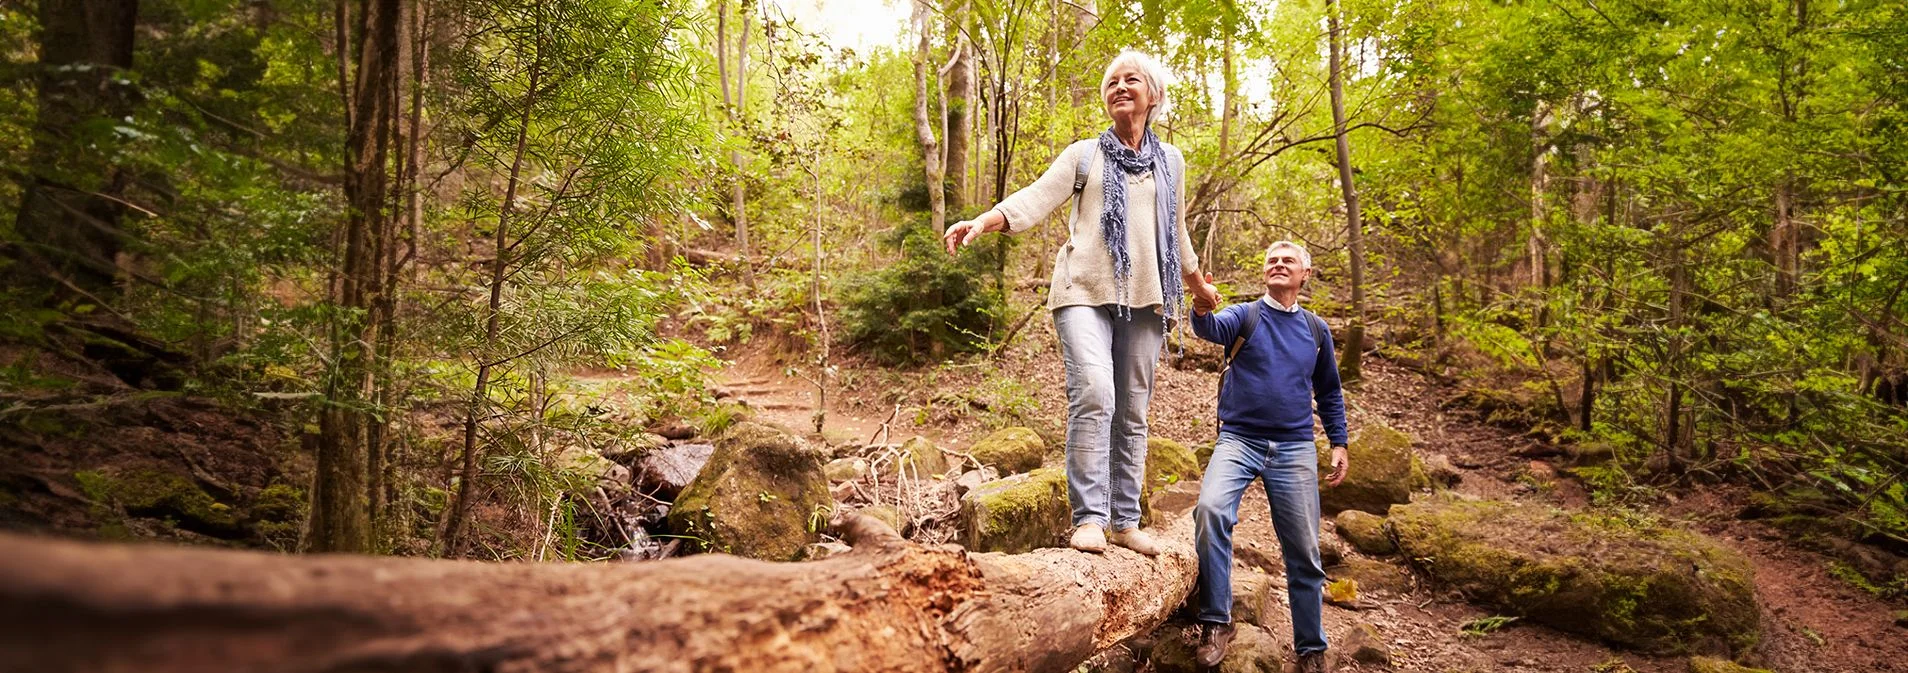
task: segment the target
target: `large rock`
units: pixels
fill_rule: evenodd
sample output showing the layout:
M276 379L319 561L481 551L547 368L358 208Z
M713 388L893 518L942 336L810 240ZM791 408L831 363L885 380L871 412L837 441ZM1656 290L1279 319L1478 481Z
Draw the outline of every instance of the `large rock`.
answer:
M1237 569L1232 576L1232 607L1231 618L1234 623L1248 623L1267 627L1267 608L1273 605L1271 597L1274 586L1274 579L1265 573L1249 569Z
M774 427L746 421L730 428L716 443L710 461L680 494L668 516L670 527L700 549L774 561L796 560L807 544L820 540L819 531L835 504L822 468L822 453L798 437Z
M1435 580L1480 601L1557 628L1648 651L1684 653L1741 652L1758 643L1760 627L1751 566L1742 556L1701 535L1649 522L1591 514L1569 514L1544 506L1496 501L1468 501L1445 497L1392 508L1389 522L1402 552Z
M1043 468L983 484L967 492L961 499L961 513L963 528L963 544L969 551L1019 553L1063 544L1071 528L1071 514L1064 471L1058 468Z
M859 457L844 457L829 462L824 465L824 473L831 482L837 482L852 481L860 478L867 473L869 466L867 460Z
M1146 527L1154 524L1152 500L1155 495L1178 483L1196 481L1201 478L1202 471L1194 453L1182 444L1160 437L1149 437L1145 468L1145 481L1142 488L1141 505L1141 526Z
M1363 622L1355 622L1342 638L1342 642L1332 648L1360 663L1375 666L1389 666L1392 658L1390 649L1383 637L1373 625Z
M683 489L698 475L714 453L716 447L706 444L685 444L659 447L650 450L634 463L635 487L642 492L658 499L672 501L678 497Z
M968 452L985 467L990 467L1002 474L1012 474L1026 472L1040 467L1045 453L1045 442L1033 429L1022 427L1009 427L995 432L971 446Z
M1391 505L1408 503L1412 489L1428 484L1421 463L1411 448L1412 440L1410 436L1382 424L1372 423L1362 428L1349 444L1349 471L1344 481L1337 486L1324 488L1321 493L1321 506L1326 514L1352 509L1383 515ZM1322 471L1330 471L1330 448L1321 444L1319 460Z

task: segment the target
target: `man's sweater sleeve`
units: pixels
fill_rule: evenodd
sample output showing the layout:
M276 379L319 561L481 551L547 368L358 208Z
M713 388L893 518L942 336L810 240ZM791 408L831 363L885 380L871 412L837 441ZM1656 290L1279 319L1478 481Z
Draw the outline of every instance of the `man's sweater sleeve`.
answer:
M1319 349L1312 378L1317 410L1331 446L1348 445L1348 433L1341 381L1336 362L1333 338L1328 327L1322 331L1324 342ZM1319 318L1309 317L1315 321Z
M1203 315L1193 312L1189 321L1196 336L1208 341L1230 347L1230 343L1238 333L1244 312L1240 305L1234 305Z

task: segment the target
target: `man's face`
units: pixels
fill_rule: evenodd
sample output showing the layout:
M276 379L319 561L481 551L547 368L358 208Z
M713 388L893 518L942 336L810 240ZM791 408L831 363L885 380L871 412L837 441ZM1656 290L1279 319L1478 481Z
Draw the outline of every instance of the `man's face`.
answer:
M1291 248L1281 247L1271 250L1267 255L1263 270L1264 281L1269 293L1276 293L1282 290L1297 290L1309 276L1311 270L1305 267L1298 251Z

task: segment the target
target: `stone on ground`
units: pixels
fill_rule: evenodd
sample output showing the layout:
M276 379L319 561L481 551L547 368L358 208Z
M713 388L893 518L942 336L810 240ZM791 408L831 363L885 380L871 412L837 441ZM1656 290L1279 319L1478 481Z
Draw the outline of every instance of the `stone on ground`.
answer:
M898 534L906 534L904 517L899 509L893 505L875 505L860 509L859 513L876 519L886 524Z
M1220 673L1279 673L1281 669L1281 648L1276 638L1264 628L1235 620L1236 635L1217 669ZM1148 658L1148 668L1159 673L1204 673L1209 670L1198 666L1195 657L1196 644L1189 641L1189 636L1180 635L1181 630L1190 635L1191 629L1176 625L1168 625L1159 633L1159 637Z
M986 467L992 468L1000 474L1012 474L1025 472L1039 468L1046 452L1045 442L1034 430L1024 427L1009 427L994 432L970 447L968 453Z
M841 482L859 479L867 473L869 465L866 459L858 457L845 457L828 462L824 467L824 472L831 482Z
M1335 525L1338 535L1343 538L1355 549L1362 553L1375 556L1386 556L1396 553L1396 546L1384 529L1385 519L1380 516L1358 510L1346 510L1335 516Z
M1039 548L1063 545L1070 531L1071 515L1064 470L1057 468L1042 468L980 485L961 497L961 515L964 545L969 551L1019 553Z
M950 468L947 458L941 449L925 437L916 436L904 442L900 449L899 457L895 461L896 473L901 474L904 468L907 476L913 478L927 479L946 474Z
M1373 625L1363 622L1355 622L1343 637L1341 643L1333 647L1361 664L1381 666L1390 666L1392 654L1383 637Z
M1162 437L1149 437L1145 467L1145 481L1142 488L1141 505L1141 523L1142 527L1155 525L1151 500L1154 495L1178 483L1196 481L1201 477L1200 465L1191 450L1179 443Z
M688 538L695 548L767 560L782 561L798 559L806 545L819 540L819 531L835 504L822 468L822 453L799 437L775 427L752 422L737 423L718 439L709 462L683 491L668 515L671 530Z
M1238 569L1232 576L1232 607L1231 618L1234 623L1267 626L1267 609L1272 606L1271 597L1274 584L1272 577L1256 570L1246 569Z
M1444 497L1392 508L1389 521L1402 552L1436 581L1480 601L1564 630L1651 652L1692 653L1743 652L1759 642L1760 628L1751 564L1739 554L1704 536L1657 523L1589 513L1569 514L1546 506L1495 501L1470 501Z
M1383 516L1391 505L1409 503L1411 491L1429 484L1420 462L1412 448L1412 437L1376 422L1363 427L1349 444L1348 456L1351 468L1341 484L1321 490L1321 506L1326 514L1349 510L1358 510ZM1330 470L1330 448L1321 443L1319 458L1322 473Z
M635 462L633 469L636 489L660 500L673 501L700 472L709 461L715 450L714 446L707 444L661 445L651 449Z

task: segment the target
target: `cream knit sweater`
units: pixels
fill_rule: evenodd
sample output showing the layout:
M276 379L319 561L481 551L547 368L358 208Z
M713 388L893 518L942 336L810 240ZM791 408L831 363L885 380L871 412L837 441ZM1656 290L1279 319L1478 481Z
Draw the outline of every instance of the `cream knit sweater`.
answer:
M1106 161L1097 156L1088 162L1088 174L1077 211L1070 220L1068 241L1056 252L1049 293L1048 309L1079 305L1098 306L1115 304L1116 288L1111 256L1101 234L1102 186ZM1154 307L1163 305L1158 261L1154 171L1138 176L1127 176L1128 249L1132 266L1127 305L1135 308ZM1099 153L1097 138L1072 143L1035 182L1007 197L994 208L1005 216L1007 233L1019 233L1034 227L1073 196L1072 186L1080 152ZM1176 188L1180 208L1178 234L1183 273L1198 272L1200 265L1187 231L1185 181L1183 174ZM1177 149L1162 143L1169 153L1178 154Z

